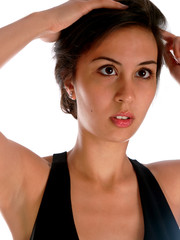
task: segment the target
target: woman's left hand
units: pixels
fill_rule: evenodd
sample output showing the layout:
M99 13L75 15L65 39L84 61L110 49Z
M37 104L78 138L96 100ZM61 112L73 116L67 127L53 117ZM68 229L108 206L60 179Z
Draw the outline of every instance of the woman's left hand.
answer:
M164 54L164 58L166 63L168 67L170 72L175 79L180 83L180 37L178 37L174 35L173 34L166 31L162 31L162 35L164 39L166 42Z

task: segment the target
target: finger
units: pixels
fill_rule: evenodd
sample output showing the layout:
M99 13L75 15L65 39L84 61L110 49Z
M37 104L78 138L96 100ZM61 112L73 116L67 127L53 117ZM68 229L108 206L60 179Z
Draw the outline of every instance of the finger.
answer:
M164 40L170 42L168 41L173 41L174 37L175 38L177 37L173 34L167 31L163 30L161 30L161 34L162 34Z
M165 51L164 54L164 58L167 65L170 71L174 68L174 65L175 67L178 63L175 58L173 54L169 51Z
M116 0L96 0L92 1L92 7L93 9L98 8L105 8L120 9L127 9L128 7L128 6L123 4Z
M175 57L179 64L180 62L180 37L176 37L174 41L174 44L173 49Z
M165 50L168 51L173 50L174 44L174 42L172 41L168 42L167 43L165 46Z

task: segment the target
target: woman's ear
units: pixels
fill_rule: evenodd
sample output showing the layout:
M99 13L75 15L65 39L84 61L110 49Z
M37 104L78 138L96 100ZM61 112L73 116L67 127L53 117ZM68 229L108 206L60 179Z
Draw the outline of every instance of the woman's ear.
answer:
M76 100L75 89L74 88L74 84L71 79L67 79L66 81L65 79L64 86L66 91L70 99L75 100Z

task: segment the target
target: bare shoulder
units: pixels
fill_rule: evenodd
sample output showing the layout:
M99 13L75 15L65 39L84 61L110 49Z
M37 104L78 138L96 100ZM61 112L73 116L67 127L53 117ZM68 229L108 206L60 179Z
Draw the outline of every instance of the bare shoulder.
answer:
M175 190L177 191L178 189L180 192L180 160L168 160L164 161L161 161L148 164L145 165L153 174L156 177L160 184L165 185L171 185L171 189L173 190L173 189L172 185L175 188L179 186L179 188ZM174 183L173 184L173 185L170 184Z
M180 225L180 160L165 160L167 161L153 162L155 163L146 164L145 166L150 170L157 180L160 186L163 191L170 206L179 225Z
M178 183L179 182L180 184L180 160L164 160L166 161L162 161L150 163L145 165L147 167L148 167L151 172L156 175L156 177L160 178L160 180L162 179L164 181L174 181Z
M13 235L14 239L22 239L27 234L28 238L33 226L33 225L41 200L50 169L49 165L46 160L40 157L28 149L23 146L12 141L8 139L0 132L0 210L3 214L10 228ZM24 233L22 233L22 229L24 229Z

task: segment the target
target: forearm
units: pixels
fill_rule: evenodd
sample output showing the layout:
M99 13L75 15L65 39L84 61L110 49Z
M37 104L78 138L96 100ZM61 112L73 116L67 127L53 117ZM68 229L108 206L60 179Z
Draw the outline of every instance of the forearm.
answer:
M5 27L0 29L0 68L12 57L19 51L35 38L39 37L47 41L55 41L59 35L59 32L63 29L71 25L81 17L86 14L93 9L98 8L113 8L124 9L128 7L124 5L112 0L106 0L102 1L96 0L92 1L84 1L80 0L78 1L69 1L59 6L40 12L32 14L20 20Z
M47 25L47 24L43 16L43 15L42 11L41 13L34 13L29 15L22 19L18 20L18 21L11 24L0 29L0 67L1 67L11 58L22 49L29 43L34 39L38 37L41 33L46 31Z

